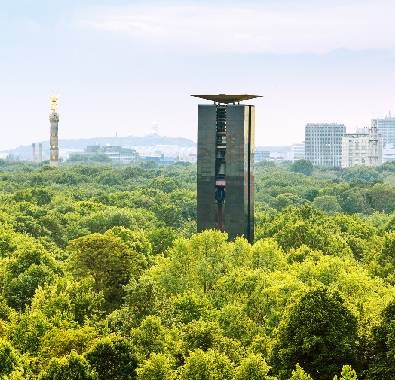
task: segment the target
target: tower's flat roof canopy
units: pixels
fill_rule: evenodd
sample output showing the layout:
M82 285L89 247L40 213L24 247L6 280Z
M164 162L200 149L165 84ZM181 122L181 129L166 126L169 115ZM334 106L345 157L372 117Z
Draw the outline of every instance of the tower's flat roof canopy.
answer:
M231 95L225 94L219 94L217 95L191 95L191 96L200 98L220 103L236 103L241 101L248 100L260 97L263 97L258 95L242 94Z

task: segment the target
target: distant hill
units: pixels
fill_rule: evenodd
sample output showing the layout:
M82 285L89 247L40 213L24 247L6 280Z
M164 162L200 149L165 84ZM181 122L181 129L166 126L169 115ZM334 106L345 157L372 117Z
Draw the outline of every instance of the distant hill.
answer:
M75 151L83 151L86 146L95 145L116 145L131 148L140 147L173 146L183 148L192 148L196 146L196 143L189 139L178 137L167 137L156 134L152 134L142 137L131 136L121 137L98 137L78 139L59 139L60 154ZM9 150L8 153L23 160L27 159L27 160L31 159L32 153L32 148L30 144L26 146L22 146ZM49 147L49 140L43 142L43 151L48 153ZM35 148L38 154L38 144Z

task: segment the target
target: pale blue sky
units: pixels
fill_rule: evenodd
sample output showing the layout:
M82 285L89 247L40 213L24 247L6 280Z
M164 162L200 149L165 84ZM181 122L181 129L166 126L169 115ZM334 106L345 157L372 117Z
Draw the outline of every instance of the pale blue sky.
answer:
M257 103L257 124L256 139L258 145L283 145L303 140L305 122L344 122L350 130L369 124L372 117L384 116L395 105L395 2L386 0L310 1L224 1L28 0L0 0L0 149L47 139L49 126L48 117L49 97L53 92L60 95L60 138L124 135L143 135L151 132L153 124L159 124L159 134L196 139L197 100L189 97L190 93L247 92L265 95Z

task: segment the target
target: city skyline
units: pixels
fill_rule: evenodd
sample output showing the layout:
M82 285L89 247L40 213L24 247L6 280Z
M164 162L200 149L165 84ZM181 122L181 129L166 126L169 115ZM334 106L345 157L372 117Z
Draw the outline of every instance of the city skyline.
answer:
M53 94L59 94L61 99L59 133L60 139L100 136L141 136L159 126L159 134L167 136L181 136L197 141L196 102L188 96L192 92L231 93L261 93L265 98L253 103L259 106L256 124L256 145L289 145L302 141L306 123L323 122L344 123L351 130L370 125L371 119L384 117L395 103L395 60L394 27L391 19L395 6L389 1L354 1L314 2L303 0L296 5L289 1L273 1L219 2L214 5L207 1L136 1L131 5L121 0L58 1L55 5L47 0L23 1L5 3L0 10L0 27L2 47L0 54L1 105L0 124L4 131L0 145L0 151L48 139L48 98Z

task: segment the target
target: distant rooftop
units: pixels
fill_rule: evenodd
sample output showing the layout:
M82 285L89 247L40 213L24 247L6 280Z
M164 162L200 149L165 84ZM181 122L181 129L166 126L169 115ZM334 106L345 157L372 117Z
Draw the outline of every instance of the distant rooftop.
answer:
M217 95L191 95L191 96L220 103L226 103L224 104L233 103L237 103L241 101L248 100L260 97L263 97L258 95L241 94L235 95L236 94L231 95L225 94L219 94Z

